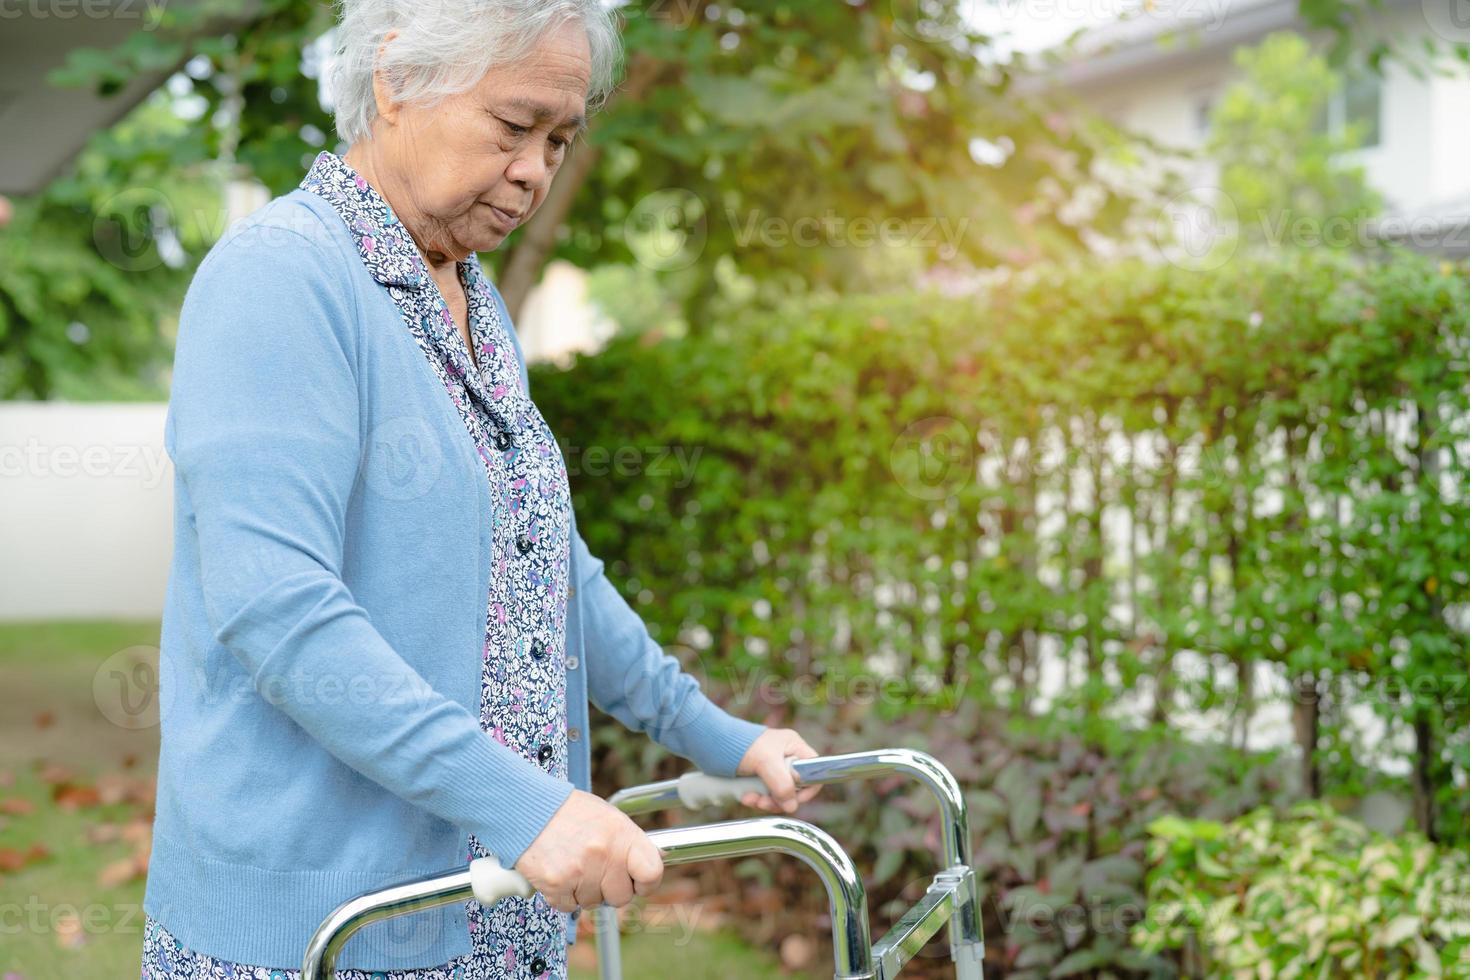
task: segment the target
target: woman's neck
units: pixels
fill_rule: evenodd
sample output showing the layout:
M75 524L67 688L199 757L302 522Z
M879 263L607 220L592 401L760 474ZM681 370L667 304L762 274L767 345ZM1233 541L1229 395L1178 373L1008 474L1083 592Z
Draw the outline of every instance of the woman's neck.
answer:
M403 224L419 253L435 278L443 282L448 277L457 277L457 259L436 247L425 247L417 228L423 223L419 214L410 207L400 206L402 202L394 203L396 194L389 182L381 178L379 169L371 153L355 143L347 151L342 158L345 163L364 178L373 189L386 201Z

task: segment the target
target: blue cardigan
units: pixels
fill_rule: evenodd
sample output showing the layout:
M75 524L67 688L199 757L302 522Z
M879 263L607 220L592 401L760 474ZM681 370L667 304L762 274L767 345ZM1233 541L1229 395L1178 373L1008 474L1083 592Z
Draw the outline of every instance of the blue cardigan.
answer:
M655 642L573 526L567 633L570 783L558 780L481 730L478 717L491 547L489 488L473 442L383 284L368 272L343 221L322 198L297 188L232 228L199 266L181 310L164 444L175 466L175 543L161 633L161 742L154 840L143 908L191 949L235 962L296 968L314 927L339 903L360 892L467 864L470 831L510 867L574 788L589 789L588 701L712 774L730 775L763 726L729 717ZM383 970L436 965L470 951L464 905L456 904L367 927L346 944L339 967Z

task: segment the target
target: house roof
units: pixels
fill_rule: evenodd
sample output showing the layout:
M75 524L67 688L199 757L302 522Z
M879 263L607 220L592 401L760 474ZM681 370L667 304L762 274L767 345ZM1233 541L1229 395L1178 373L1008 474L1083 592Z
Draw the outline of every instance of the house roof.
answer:
M93 0L63 14L62 5L16 4L15 16L4 19L0 35L0 193L27 194L40 191L69 164L93 133L115 123L163 83L182 63L138 75L118 93L106 96L89 89L61 88L46 81L50 72L64 65L71 51L81 48L112 49L137 32L152 29L153 5L133 0ZM200 0L170 0L176 8L195 4ZM222 32L230 24L215 23Z
M1034 91L1060 87L1079 88L1107 81L1161 72L1197 61L1203 54L1226 51L1254 42L1275 31L1287 29L1305 30L1306 26L1299 13L1299 0L1215 0L1211 2L1171 2L1165 1L1081 33L1070 45L1047 50L1030 63L1037 73L1022 80L1022 88ZM1383 0L1386 7L1418 5L1422 0Z
M1368 223L1368 238L1373 241L1394 242L1424 253L1449 257L1470 257L1470 194L1453 199L1438 201L1419 207L1395 210Z

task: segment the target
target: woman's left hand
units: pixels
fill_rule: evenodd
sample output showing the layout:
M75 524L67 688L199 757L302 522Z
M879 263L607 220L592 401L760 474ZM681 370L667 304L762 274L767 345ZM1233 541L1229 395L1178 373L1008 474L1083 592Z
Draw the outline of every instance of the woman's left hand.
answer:
M821 787L813 786L797 789L788 762L790 758L806 759L815 757L819 754L793 729L768 729L751 744L737 768L737 775L751 775L760 777L770 791L766 794L746 793L741 800L744 805L773 813L793 813L801 803L805 803L817 795Z

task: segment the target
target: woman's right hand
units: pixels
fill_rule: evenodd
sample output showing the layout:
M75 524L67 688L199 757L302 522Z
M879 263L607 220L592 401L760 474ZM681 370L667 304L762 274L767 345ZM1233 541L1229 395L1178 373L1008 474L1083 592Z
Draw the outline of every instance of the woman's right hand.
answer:
M571 913L579 907L593 907L602 904L618 907L628 904L635 895L647 895L659 885L663 872L662 854L642 830L623 813L595 795L575 789L514 865L557 910Z

